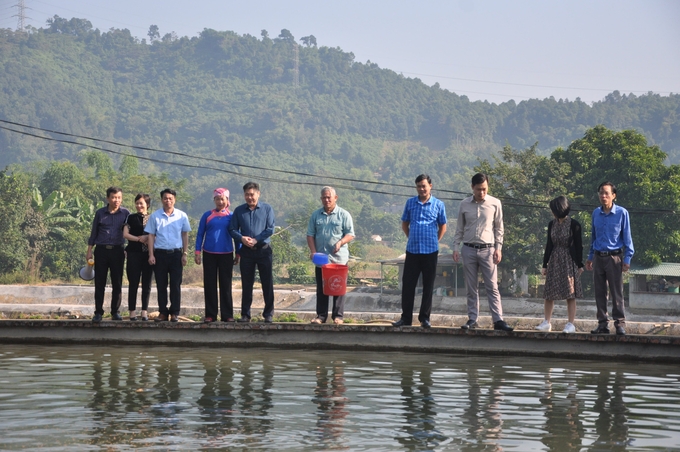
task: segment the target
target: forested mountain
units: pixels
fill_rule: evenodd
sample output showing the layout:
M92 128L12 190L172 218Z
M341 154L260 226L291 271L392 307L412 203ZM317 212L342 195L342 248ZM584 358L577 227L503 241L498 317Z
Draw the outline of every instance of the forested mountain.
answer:
M287 29L272 40L264 30L260 37L206 29L197 37L160 36L156 27L151 26L148 40L138 40L127 30L112 29L102 33L85 19L65 19L55 16L46 27L21 33L0 29L0 119L70 133L203 157L203 161L128 148L104 147L163 161L181 162L243 173L239 177L213 169L187 168L140 161L140 172L167 172L172 178L187 177L189 192L206 201L190 208L195 213L209 206L209 190L220 184L236 190L248 179L282 179L323 184L322 180L222 165L204 159L211 158L262 167L391 183L411 184L415 175L426 171L434 177L436 186L467 191L471 167L508 144L521 149L537 143L539 151L546 154L558 146L566 147L591 127L601 123L612 130L636 129L670 155L670 162L680 161L680 95L620 95L617 91L591 106L583 102L550 99L496 104L469 101L467 97L427 85L373 64L356 62L352 53L337 48L317 47L313 35L296 40ZM84 147L30 138L0 130L0 168L13 163L66 159L77 162ZM272 182L262 192L277 197L278 212L289 212L317 199L316 188ZM347 189L346 199L358 210L368 205L402 204L403 198L378 194L369 195Z

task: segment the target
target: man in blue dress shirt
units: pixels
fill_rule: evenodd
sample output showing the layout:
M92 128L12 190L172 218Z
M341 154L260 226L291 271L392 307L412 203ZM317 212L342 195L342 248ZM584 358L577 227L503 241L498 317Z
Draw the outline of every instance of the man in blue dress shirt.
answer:
M183 268L187 263L188 233L191 229L187 215L182 211L175 208L176 192L169 187L160 192L163 207L157 210L150 215L144 230L148 233L149 264L154 267L160 313L156 321L166 321L177 322L181 307L181 288ZM170 308L168 308L168 281L170 288Z
M438 243L446 232L447 222L445 207L442 201L431 195L432 181L428 174L420 174L415 181L418 196L407 200L402 217L402 229L408 239L402 281L402 315L400 320L392 324L396 327L410 326L412 321L415 292L418 280L422 273L423 289L420 310L418 318L423 328L430 328L430 316L439 249Z
M608 181L599 185L598 192L601 206L594 210L592 217L592 233L590 250L585 266L587 271L594 271L594 287L597 310L598 327L590 332L594 334L609 334L607 302L607 285L612 299L612 314L617 335L625 335L625 319L623 289L623 273L629 270L634 248L631 234L629 212L624 208L613 203L616 198L616 188L614 184Z
M274 312L273 267L273 255L270 243L270 238L274 231L275 221L273 208L267 203L259 202L260 192L259 183L249 182L243 186L245 202L234 210L229 226L229 231L234 240L243 244L240 251L240 268L242 280L242 305L240 322L251 322L251 308L256 266L258 270L262 287L265 307L263 314L265 323L271 323Z

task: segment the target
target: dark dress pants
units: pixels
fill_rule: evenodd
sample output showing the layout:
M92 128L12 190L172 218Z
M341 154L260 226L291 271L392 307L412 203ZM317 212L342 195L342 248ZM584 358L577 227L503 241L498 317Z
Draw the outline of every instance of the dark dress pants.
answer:
M203 251L203 258L204 293L205 301L205 317L209 317L216 320L218 315L218 280L219 282L219 305L222 322L233 317L232 279L233 265L233 253L216 254Z
M104 314L103 306L107 277L110 271L112 289L111 314L118 314L119 312L122 299L122 282L124 267L125 254L122 246L116 246L107 248L105 245L97 245L94 250L95 290L95 314L102 315Z
M157 288L159 311L161 315L179 315L181 304L181 287L183 271L181 250L170 252L162 250L155 250L154 254L156 262L153 270L155 275ZM168 309L168 282L170 289L170 306Z
M274 311L273 270L273 256L271 247L267 244L266 247L254 250L247 247L242 247L240 251L241 258L240 263L240 268L242 280L242 303L241 314L242 318L251 318L251 307L253 295L253 289L255 278L255 270L258 270L262 287L264 302L265 305L263 315L264 319L273 317Z
M128 309L131 311L136 310L137 294L139 287L140 280L141 278L142 290L141 296L142 300L142 310L148 310L149 301L151 289L151 283L153 272L153 268L148 262L148 252L134 252L127 251L127 258L126 272L129 284L128 299Z
M322 270L320 267L316 267L315 271L316 283L316 315L325 323L327 319L329 303L329 296L323 293L323 287ZM343 318L344 312L345 295L340 296L333 296L332 319Z
M607 285L612 301L612 317L615 321L615 325L625 326L625 315L623 291L623 254L611 256L601 256L596 254L594 257L593 266L594 289L596 301L597 317L599 323L608 323L607 292Z
M406 252L402 281L402 319L405 325L412 325L412 320L415 294L417 283L422 272L423 290L421 304L418 319L421 322L430 319L432 304L433 291L438 258L438 251L430 254L417 254Z

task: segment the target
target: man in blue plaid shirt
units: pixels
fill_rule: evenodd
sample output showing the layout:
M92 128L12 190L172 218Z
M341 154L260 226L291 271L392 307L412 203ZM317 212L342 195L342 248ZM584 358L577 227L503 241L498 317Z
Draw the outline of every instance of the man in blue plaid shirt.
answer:
M421 174L415 180L418 196L407 200L402 217L402 229L408 239L402 281L402 315L400 320L392 324L396 327L405 326L411 326L412 322L415 293L418 280L422 272L423 289L420 310L418 318L423 328L430 328L430 317L432 304L433 288L435 279L439 249L439 242L445 233L447 220L444 203L431 195L432 181L429 175Z

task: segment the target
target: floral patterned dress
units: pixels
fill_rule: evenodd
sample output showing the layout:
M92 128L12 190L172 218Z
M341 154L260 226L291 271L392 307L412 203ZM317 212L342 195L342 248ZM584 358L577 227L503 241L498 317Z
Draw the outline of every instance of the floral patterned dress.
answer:
M572 259L569 248L569 244L571 239L571 218L567 216L564 221L554 220L551 232L551 237L553 244L553 249L547 265L545 286L544 289L544 299L549 300L556 300L576 298L583 298L582 288L577 264Z

